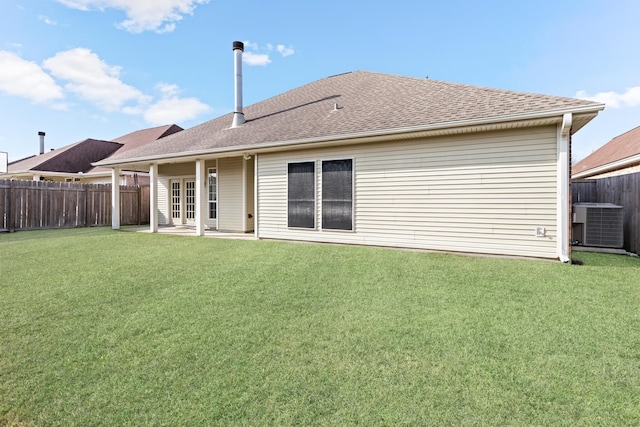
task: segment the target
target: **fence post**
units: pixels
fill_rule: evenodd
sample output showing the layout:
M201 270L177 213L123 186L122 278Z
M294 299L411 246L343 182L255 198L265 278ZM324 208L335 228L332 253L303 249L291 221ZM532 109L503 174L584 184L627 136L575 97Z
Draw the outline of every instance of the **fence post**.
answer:
M137 213L138 225L141 225L142 207L142 188L138 183L137 187L138 205Z
M84 220L85 221L84 225L85 227L89 227L90 222L88 221L90 220L89 215L90 215L89 210L89 184L85 183L84 184L85 207L85 211Z
M15 215L13 215L13 207L15 203L13 199L15 196L15 187L14 180L10 180L9 195L8 199L7 220L7 225L10 233L15 231Z

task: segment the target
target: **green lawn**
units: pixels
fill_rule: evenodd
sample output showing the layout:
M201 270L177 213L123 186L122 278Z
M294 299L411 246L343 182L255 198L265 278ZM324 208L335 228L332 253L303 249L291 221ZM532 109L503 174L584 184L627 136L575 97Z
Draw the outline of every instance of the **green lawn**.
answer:
M633 425L640 425L640 260L630 257L582 253L573 254L584 262L582 266L536 261L480 258L357 247L196 238L112 231L106 228L0 233L0 425L40 426L279 425Z

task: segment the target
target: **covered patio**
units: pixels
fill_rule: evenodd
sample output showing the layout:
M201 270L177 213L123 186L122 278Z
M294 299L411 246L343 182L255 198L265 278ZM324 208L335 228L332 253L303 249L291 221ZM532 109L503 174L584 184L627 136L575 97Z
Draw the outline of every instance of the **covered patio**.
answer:
M201 237L242 240L257 240L254 233L226 232L206 229ZM155 232L161 234L184 236L196 236L195 231L195 226L182 225L176 226L169 225L171 226L159 226ZM122 231L149 233L153 233L149 226L138 226L134 227L121 227Z

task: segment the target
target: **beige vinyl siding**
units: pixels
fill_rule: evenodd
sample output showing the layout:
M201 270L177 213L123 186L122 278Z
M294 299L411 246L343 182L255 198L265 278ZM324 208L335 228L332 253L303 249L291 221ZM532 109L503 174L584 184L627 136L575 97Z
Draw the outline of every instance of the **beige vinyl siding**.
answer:
M450 251L556 258L556 126L480 133L406 141L392 141L387 143L354 145L342 147L260 155L258 192L259 196L259 237L403 247ZM316 160L317 224L321 227L321 159L354 158L354 232L287 229L287 162ZM536 237L536 227L545 227L546 237Z
M195 162L184 162L186 163L181 163L163 164L159 165L158 170L158 175L171 176L185 176L183 175L195 176Z
M157 193L158 195L157 199L158 219L158 225L167 225L171 223L171 219L169 203L170 198L169 195L169 179L164 177L158 177L158 189Z
M235 157L233 158L223 158L218 160L218 218L218 228L222 231L243 231L243 176L242 157Z
M246 231L254 231L254 220L255 216L254 203L254 184L255 186L254 177L254 166L255 156L251 156L253 157L245 163L246 179L245 185L246 191L246 212L247 216L246 223Z

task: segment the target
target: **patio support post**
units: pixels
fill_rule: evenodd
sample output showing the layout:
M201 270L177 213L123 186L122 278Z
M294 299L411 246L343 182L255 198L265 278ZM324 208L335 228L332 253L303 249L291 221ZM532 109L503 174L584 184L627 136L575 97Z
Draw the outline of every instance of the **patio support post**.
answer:
M205 205L206 176L205 171L205 161L199 158L196 162L196 177L195 188L196 192L195 197L195 204L196 236L204 236L205 223L204 222L204 214L203 212Z
M557 253L560 261L565 262L570 262L569 229L570 224L569 219L569 173L570 169L569 150L569 145L572 122L572 113L566 113L563 117L562 123L558 128L557 161L557 229Z
M115 230L120 229L120 181L119 183L120 168L114 167L112 170L112 228Z
M258 193L258 159L259 155L255 153L254 160L254 184L253 182L254 188L254 237L259 238L259 216Z
M158 174L158 165L155 163L151 163L149 168L150 178L150 231L155 234L158 230Z
M247 156L245 155L242 160L242 219L242 232L247 232Z

